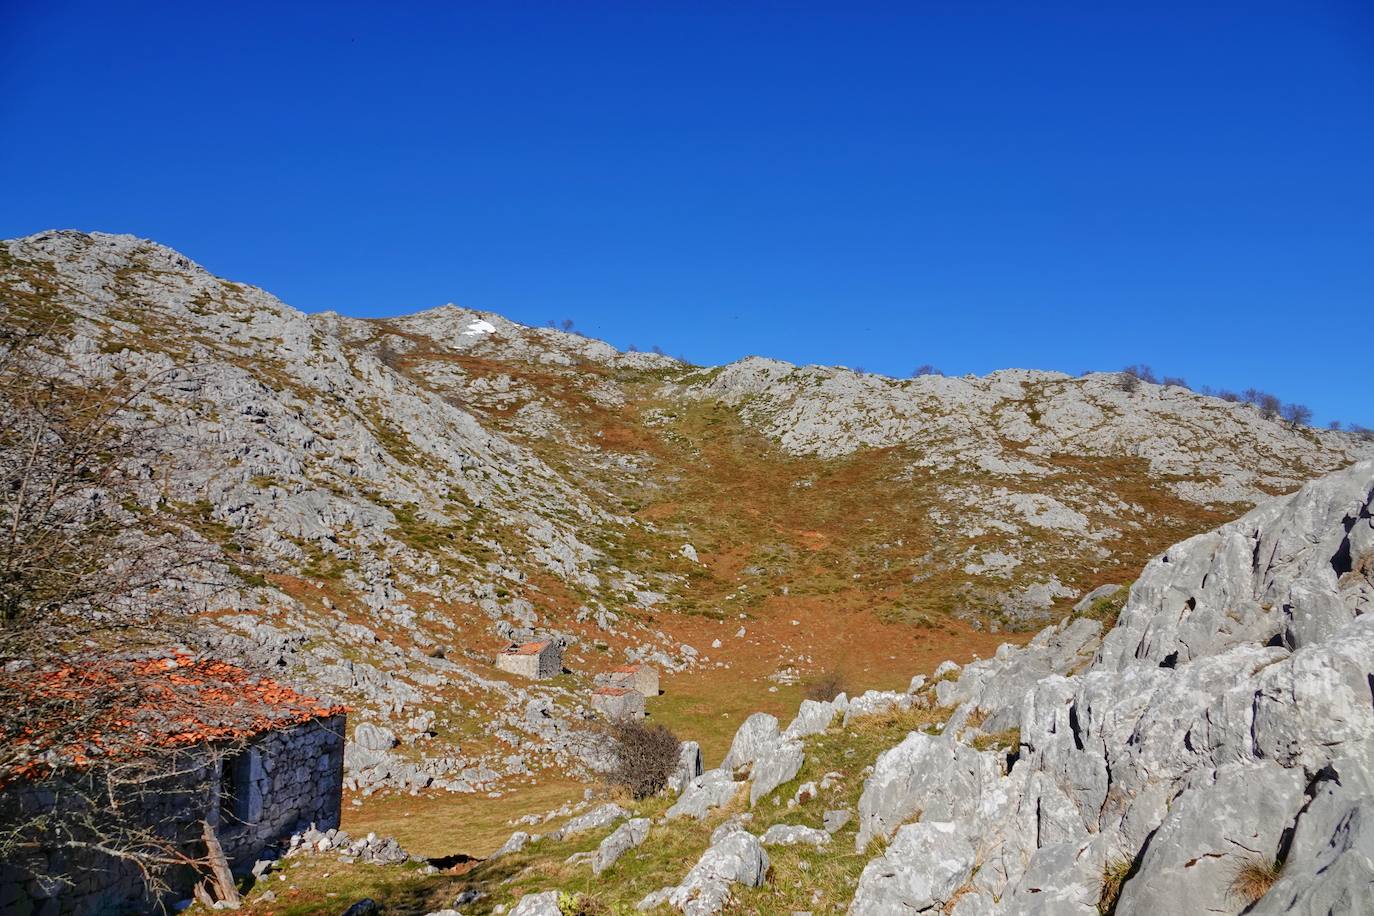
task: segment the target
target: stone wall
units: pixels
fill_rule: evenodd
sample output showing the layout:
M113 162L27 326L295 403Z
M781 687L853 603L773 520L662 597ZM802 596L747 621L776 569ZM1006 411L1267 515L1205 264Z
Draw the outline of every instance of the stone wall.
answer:
M645 701L643 695L633 689L619 688L603 688L594 692L592 699L593 707L607 718L612 720L641 719L645 716Z
M200 821L212 823L235 872L246 872L265 849L296 830L314 824L322 830L339 826L345 717L338 715L259 735L240 748L208 747L191 750L176 764L176 775L164 779L121 813L151 826L190 855L204 855ZM158 902L148 899L140 873L130 864L95 854L82 855L56 848L42 848L21 861L0 863L0 913L22 916L100 916L154 912ZM51 810L65 794L48 784L13 791L4 809L4 816L30 816ZM186 867L167 874L171 900L188 898L198 877Z

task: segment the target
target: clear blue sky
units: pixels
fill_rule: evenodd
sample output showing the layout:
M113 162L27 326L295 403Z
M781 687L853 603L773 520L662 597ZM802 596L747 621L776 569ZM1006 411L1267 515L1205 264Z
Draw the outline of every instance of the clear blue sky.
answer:
M299 308L378 317L453 301L534 324L570 317L588 334L717 363L753 353L902 374L927 361L955 374L1018 366L1080 371L1142 361L1199 385L1265 387L1332 417L1374 425L1374 9L1366 0L1210 3L434 3L126 3L0 1L0 236L60 227L138 233L178 248L219 274L265 287Z

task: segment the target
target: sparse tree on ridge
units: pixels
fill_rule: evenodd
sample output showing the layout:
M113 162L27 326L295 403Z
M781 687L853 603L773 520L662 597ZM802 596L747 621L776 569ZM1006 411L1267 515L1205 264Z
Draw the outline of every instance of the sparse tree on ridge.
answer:
M919 366L914 369L911 374L912 377L919 377L932 375L941 376L945 374L932 364L927 363Z
M1312 410L1305 405L1294 403L1283 404L1280 411L1283 418L1293 428L1310 425L1313 415Z

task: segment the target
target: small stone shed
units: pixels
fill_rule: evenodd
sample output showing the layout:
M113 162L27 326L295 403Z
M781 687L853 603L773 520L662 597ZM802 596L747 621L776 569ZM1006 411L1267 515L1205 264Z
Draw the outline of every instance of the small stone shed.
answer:
M620 687L604 687L594 690L592 697L592 707L610 720L643 719L645 714L645 700L644 695L633 689Z
M659 693L659 673L654 667L641 663L633 663L616 668L611 673L609 680L610 686L627 688L635 690L645 697L656 697Z
M533 679L544 679L557 676L562 672L563 662L563 649L559 641L551 639L518 645L513 644L501 652L496 659L496 668L509 673Z
M205 855L204 825L211 827L233 872L245 875L265 849L312 824L322 830L339 826L346 708L316 701L278 683L217 660L180 655L168 658L98 659L60 669L30 672L28 685L0 684L35 699L51 691L78 698L85 691L112 691L136 679L141 703L132 709L111 706L90 721L92 732L85 748L100 747L100 755L45 744L43 735L34 735L22 751L38 762L20 782L0 788L0 822L22 811L24 816L53 811L81 793L63 791L99 783L99 773L154 746L175 753L174 762L143 791L120 800L119 819L134 821L190 857ZM136 865L96 853L40 845L21 860L0 863L0 912L40 916L97 916L158 911L169 902L189 897L204 875L189 867L177 867L163 877L171 893L161 900L150 897Z

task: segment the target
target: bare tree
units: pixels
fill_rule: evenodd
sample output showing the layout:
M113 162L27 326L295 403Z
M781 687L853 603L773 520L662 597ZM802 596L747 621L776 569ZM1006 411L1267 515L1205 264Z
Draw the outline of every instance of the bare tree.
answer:
M914 369L911 374L912 378L932 375L943 375L944 373L932 364L927 363L919 366Z
M1330 420L1327 425L1327 429L1334 431L1339 431L1342 427L1342 422L1339 420Z
M1296 403L1287 403L1282 406L1280 412L1284 420L1293 428L1310 425L1314 414L1311 409L1304 405Z
M574 321L569 318L565 318L560 323L560 328L565 332L573 332L575 325Z
M153 688L147 679L131 676L84 683L83 678L110 668L110 658L123 651L165 651L168 644L193 642L189 619L213 590L227 584L215 574L215 549L191 535L156 495L168 481L157 479L162 462L151 445L158 438L144 408L162 379L110 381L81 377L64 358L65 330L61 324L9 307L0 318L0 491L0 666L0 852L0 861L22 869L42 847L78 851L136 867L155 891L166 868L192 861L178 838L123 815L136 800L163 789L186 763L176 750L152 745L106 755L125 713ZM34 793L57 800L50 806L33 806Z
M1153 384L1157 384L1157 378L1153 370L1149 365L1141 363L1126 367L1123 371L1129 374L1133 375L1141 381Z
M1162 384L1166 386L1173 386L1188 389L1189 386L1185 378L1180 377L1164 376L1162 382Z
M1282 405L1280 399L1275 395L1265 392L1260 392L1255 403L1263 417L1268 420L1272 420L1279 417Z
M1226 402L1235 403L1240 401L1241 399L1240 395L1235 392L1228 389L1220 389L1217 393L1217 397Z
M1356 423L1349 423L1347 427L1348 432L1361 441L1367 442L1374 441L1374 429L1368 428Z

